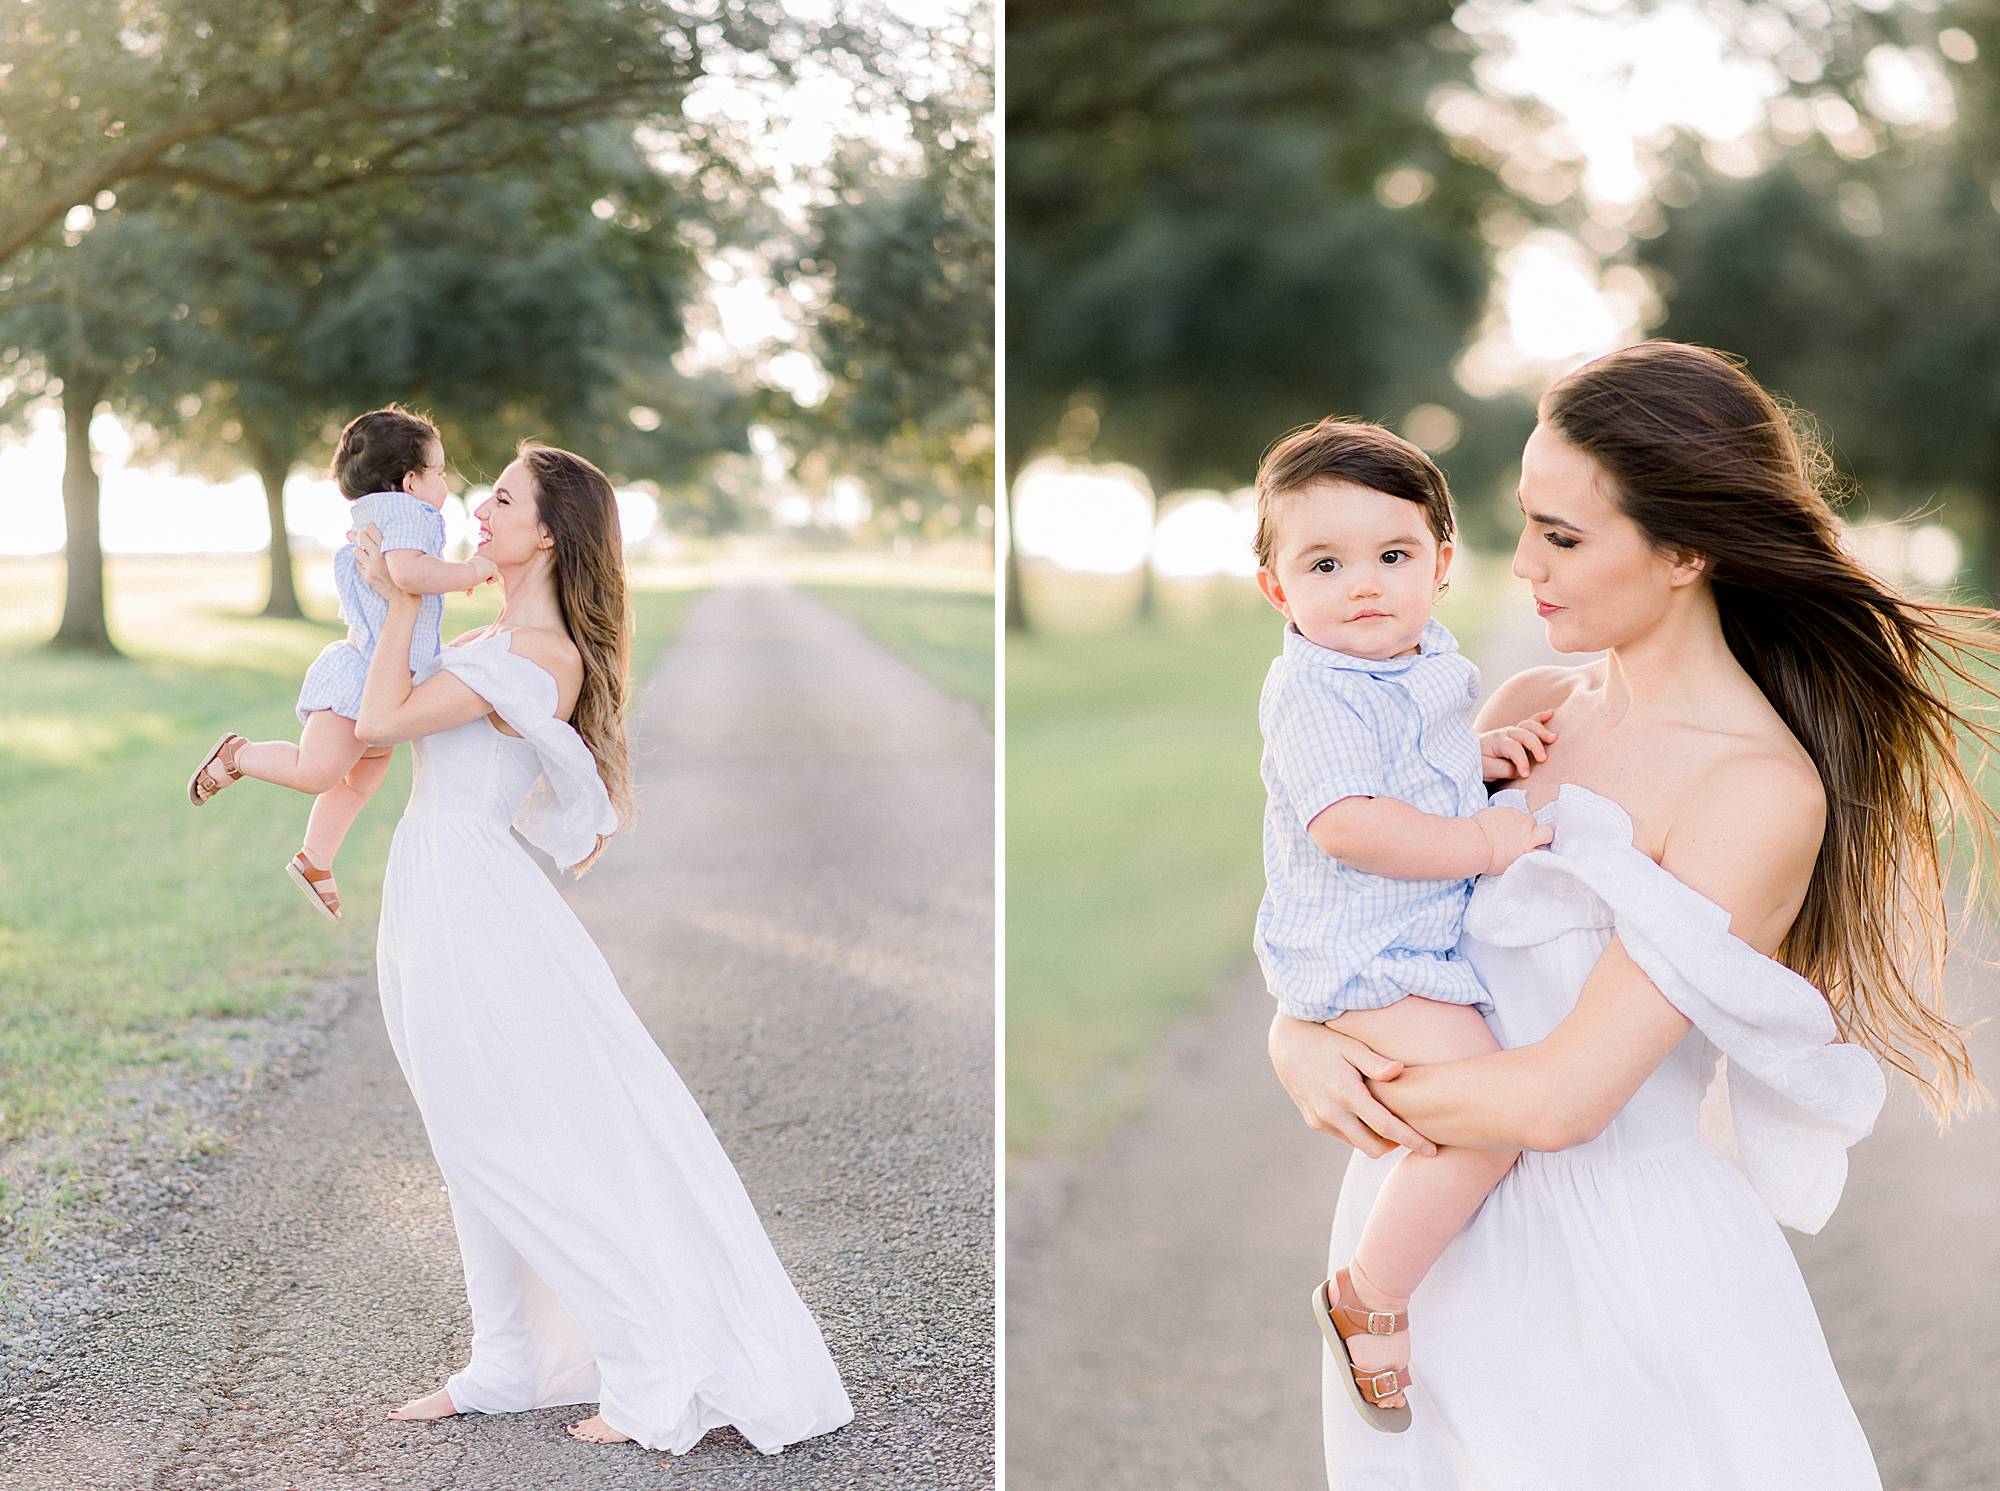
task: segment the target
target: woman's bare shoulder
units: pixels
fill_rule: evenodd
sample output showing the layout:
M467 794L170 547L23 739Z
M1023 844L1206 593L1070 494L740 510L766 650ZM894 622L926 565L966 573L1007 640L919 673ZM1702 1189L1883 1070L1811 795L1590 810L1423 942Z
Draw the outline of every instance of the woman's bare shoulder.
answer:
M515 651L560 677L565 675L580 680L583 670L582 654L568 635L559 628L518 625L512 628L512 644Z
M1776 739L1743 741L1717 754L1689 775L1670 814L1660 858L1665 868L1731 912L1739 936L1766 953L1774 953L1803 903L1820 851L1826 827L1826 792L1816 769L1789 734Z
M1483 701L1478 712L1478 728L1489 729L1518 722L1542 711L1558 708L1579 690L1596 686L1602 682L1603 662L1599 659L1582 665L1547 665L1528 668L1513 674Z

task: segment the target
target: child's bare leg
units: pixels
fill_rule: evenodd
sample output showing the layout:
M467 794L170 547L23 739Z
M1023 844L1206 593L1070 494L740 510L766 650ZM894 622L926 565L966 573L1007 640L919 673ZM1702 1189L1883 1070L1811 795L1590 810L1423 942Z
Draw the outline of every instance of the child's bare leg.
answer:
M1467 1222L1514 1161L1519 1152L1443 1147L1433 1157L1405 1153L1383 1184L1347 1271L1358 1305L1371 1311L1400 1312L1447 1244ZM1499 1045L1475 1008L1409 996L1383 1009L1347 1013L1328 1023L1392 1057L1412 1064L1453 1060L1497 1051ZM1410 1359L1410 1333L1383 1336L1355 1335L1346 1343L1357 1368L1406 1368ZM1383 1400L1385 1406L1403 1406L1401 1394Z
M315 797L302 846L308 858L316 868L332 869L334 860L359 813L379 787L389 768L393 747L373 747L366 749L341 781Z
M310 712L298 744L282 741L251 742L241 747L237 757L238 768L246 775L316 796L340 784L366 749L355 733L355 722L326 709Z

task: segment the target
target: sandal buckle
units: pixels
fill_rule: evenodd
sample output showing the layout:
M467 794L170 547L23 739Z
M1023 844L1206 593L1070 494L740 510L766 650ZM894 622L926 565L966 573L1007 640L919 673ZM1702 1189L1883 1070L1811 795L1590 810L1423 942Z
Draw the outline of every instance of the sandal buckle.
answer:
M1403 1385L1397 1369L1391 1368L1372 1373L1356 1373L1357 1382L1364 1384L1375 1399L1379 1400L1402 1391Z
M1373 1335L1392 1335L1398 1332L1396 1312L1384 1312L1368 1311L1366 1315L1366 1333Z

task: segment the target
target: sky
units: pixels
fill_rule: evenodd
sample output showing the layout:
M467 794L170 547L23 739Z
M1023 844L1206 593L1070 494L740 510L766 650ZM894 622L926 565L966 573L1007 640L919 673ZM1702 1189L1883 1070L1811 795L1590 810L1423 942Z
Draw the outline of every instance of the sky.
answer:
M100 413L92 430L103 494L100 509L103 545L108 553L259 552L269 543L269 525L261 484L250 475L220 484L126 465L129 440L114 418ZM712 79L689 97L690 114L736 120L757 143L757 155L780 175L781 206L793 217L808 203L814 174L837 139L859 136L888 151L903 147L901 114L862 115L845 81L822 70L780 93ZM707 303L691 311L687 368L742 367L809 402L822 392L825 382L811 358L791 344L797 331L760 266L749 255L730 253L710 259ZM64 448L60 416L51 408L36 416L27 435L0 432L0 491L9 495L0 529L0 555L48 554L63 547L60 488ZM344 541L347 505L324 474L299 470L286 483L287 527L307 543L335 547ZM880 8L913 25L927 28L964 20L971 6L963 0L872 0ZM627 540L641 539L656 517L651 501L626 501ZM829 20L839 7L828 0L790 0L790 13L805 21ZM465 505L454 499L445 508L449 542L467 525Z

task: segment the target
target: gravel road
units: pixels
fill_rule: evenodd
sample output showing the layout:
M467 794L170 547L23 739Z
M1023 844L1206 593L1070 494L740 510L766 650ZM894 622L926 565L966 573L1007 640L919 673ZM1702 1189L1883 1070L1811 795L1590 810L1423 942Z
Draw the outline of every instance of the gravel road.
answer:
M1320 1343L1304 1301L1323 1273L1328 1227L1348 1151L1306 1129L1277 1083L1263 1050L1270 1002L1253 970L1176 1033L1162 1062L1151 1109L1095 1154L1008 1167L1007 1461L1009 1491L1323 1491L1318 1392ZM1790 1234L1841 1373L1891 1491L1993 1491L2000 1486L2000 1422L1992 1414L1992 1385L2000 1376L2000 1115L1964 1119L1943 1139L1894 1075L1890 1102L1874 1134L1852 1151L1850 1179L1840 1209L1817 1238ZM1489 686L1521 667L1553 659L1535 635L1514 631L1478 656ZM2000 974L1959 958L1949 973L1962 1012L2000 1011ZM1982 1071L2000 1087L2000 1029L1986 1028L1974 1046Z
M992 739L972 705L947 698L827 609L786 587L730 585L704 596L644 692L634 730L642 819L568 895L649 1027L705 1107L841 1365L858 1412L854 1425L769 1461L723 1430L677 1461L634 1446L586 1447L561 1432L579 1409L396 1425L383 1409L435 1385L465 1358L470 1327L445 1195L369 988L332 1022L310 1066L267 1097L185 1205L134 1246L138 1256L0 1424L0 1486L28 1491L318 1491L565 1491L569 1488L976 1488L993 1484L992 1141Z

